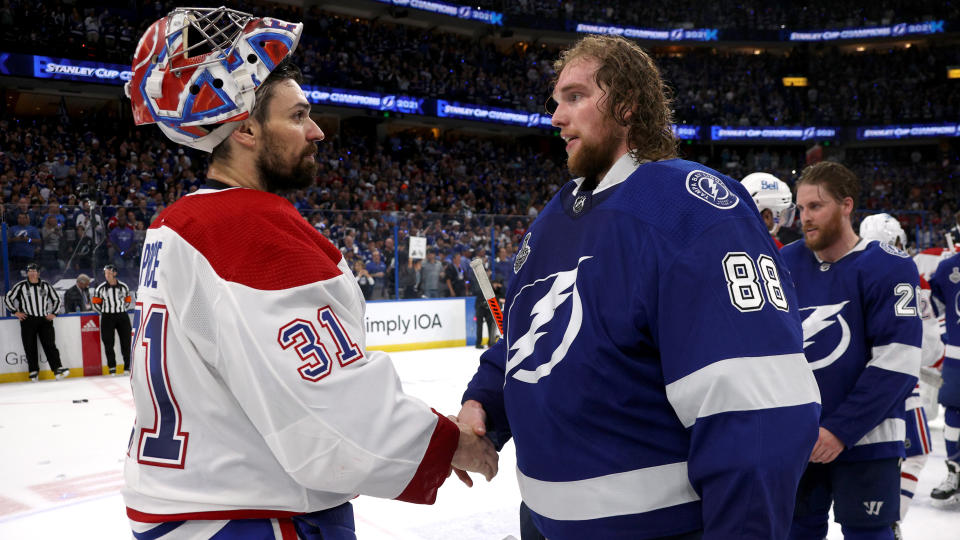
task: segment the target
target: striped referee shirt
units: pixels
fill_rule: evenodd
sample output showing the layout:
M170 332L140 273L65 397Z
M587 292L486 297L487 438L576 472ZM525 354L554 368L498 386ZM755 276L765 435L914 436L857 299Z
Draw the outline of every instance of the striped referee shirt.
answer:
M56 313L61 305L60 297L50 283L41 279L35 284L30 283L28 279L19 282L10 289L4 298L5 305L10 314L17 312L22 312L30 316L41 317Z
M110 285L106 280L95 288L91 299L92 308L99 313L123 313L132 307L132 298L129 287L123 282L118 280L116 285Z

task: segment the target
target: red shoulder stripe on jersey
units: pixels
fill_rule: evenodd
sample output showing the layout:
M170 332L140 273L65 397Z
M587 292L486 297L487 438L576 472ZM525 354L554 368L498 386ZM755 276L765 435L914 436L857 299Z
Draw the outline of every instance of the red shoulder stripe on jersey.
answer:
M172 514L154 514L142 512L127 507L127 516L132 520L144 523L162 523L172 521L201 520L219 520L288 518L304 514L301 512L288 512L273 510L255 510L251 509L241 510L195 512Z
M922 274L919 277L919 282L921 289L928 290L932 289L931 288L928 281L924 278Z
M414 476L400 495L395 499L406 502L425 504L433 504L436 499L437 490L447 477L450 471L450 464L459 442L459 429L457 425L433 409L433 411L438 417L438 421L424 456Z
M281 290L337 277L342 273L337 266L342 257L340 251L303 218L287 200L273 194L255 190L238 188L183 197L160 214L150 228L169 227L204 256L221 278L261 290Z

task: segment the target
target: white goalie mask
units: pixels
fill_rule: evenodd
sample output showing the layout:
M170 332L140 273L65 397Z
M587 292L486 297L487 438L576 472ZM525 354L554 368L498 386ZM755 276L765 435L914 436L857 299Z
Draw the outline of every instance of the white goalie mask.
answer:
M869 240L878 240L884 242L892 246L896 246L899 239L901 249L905 248L907 239L905 233L897 219L885 213L880 213L867 216L863 218L860 224L859 233L860 237Z
M792 193L788 185L771 174L760 172L755 172L744 177L741 182L750 194L762 215L764 210L770 210L773 218L773 226L768 228L771 235L776 234L781 226L788 226L792 223L795 212Z

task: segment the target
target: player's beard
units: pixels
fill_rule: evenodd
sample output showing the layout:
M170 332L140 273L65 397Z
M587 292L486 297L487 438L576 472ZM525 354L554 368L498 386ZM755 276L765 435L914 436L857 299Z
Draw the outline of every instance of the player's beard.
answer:
M580 189L591 190L602 180L601 176L607 173L617 158L614 154L618 144L616 134L611 131L593 141L580 137L580 148L568 157L568 168L575 177L584 177L585 181Z
M807 238L806 231L804 236L807 247L813 251L820 251L829 247L841 239L843 223L841 208L837 208L833 216L825 223L817 228L817 236L815 240Z
M298 153L294 163L287 162L288 149L283 147L282 143L276 143L268 142L264 149L260 152L256 159L256 168L265 190L271 193L279 193L309 187L315 181L318 165L316 161L307 158L315 154L317 150L316 145L310 142L302 152ZM266 140L271 142L270 134L266 132Z

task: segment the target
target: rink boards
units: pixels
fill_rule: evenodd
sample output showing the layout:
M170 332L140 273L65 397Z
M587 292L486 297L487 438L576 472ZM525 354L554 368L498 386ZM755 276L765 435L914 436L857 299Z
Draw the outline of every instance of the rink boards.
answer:
M367 349L397 351L470 345L475 345L474 314L475 299L470 297L421 300L379 301L367 303L364 319ZM106 359L99 336L99 317L93 313L59 315L54 321L56 340L62 364L70 369L72 377L107 374ZM28 381L28 369L20 335L20 322L11 316L0 320L0 382ZM53 378L42 349L38 344L40 359L40 379ZM118 369L122 370L119 340L114 340Z

